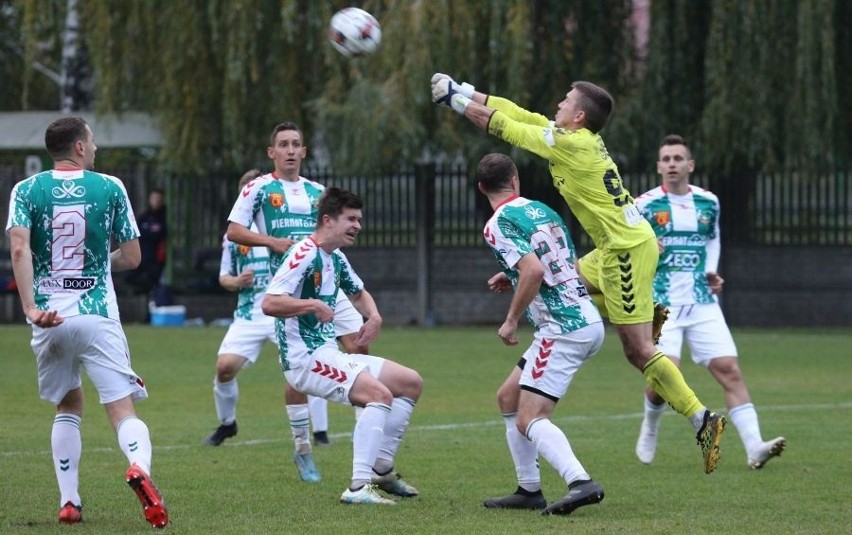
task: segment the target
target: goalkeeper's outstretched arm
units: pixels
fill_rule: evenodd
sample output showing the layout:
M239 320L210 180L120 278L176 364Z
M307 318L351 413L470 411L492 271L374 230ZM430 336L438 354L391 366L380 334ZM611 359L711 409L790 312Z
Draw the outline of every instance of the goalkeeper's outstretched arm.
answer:
M441 73L436 73L431 80L432 101L436 103L446 105L461 115L465 116L478 127L483 130L487 131L489 119L495 110L485 105L488 97L484 93L476 91L473 86L467 83L459 84L448 75Z

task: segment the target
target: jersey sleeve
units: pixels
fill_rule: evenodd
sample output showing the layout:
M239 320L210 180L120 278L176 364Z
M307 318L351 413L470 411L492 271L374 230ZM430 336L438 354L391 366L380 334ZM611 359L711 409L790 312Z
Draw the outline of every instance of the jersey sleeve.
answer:
M253 180L244 186L237 198L228 217L228 221L234 222L249 228L251 227L255 217L258 196L262 194L262 188L260 187L259 180Z
M721 249L720 226L720 205L717 198L715 200L715 205L716 217L712 236L709 236L706 245L706 272L717 272L720 259Z
M529 111L504 98L495 96L489 96L486 102L486 105L506 115L511 119L522 123L544 127L550 124L550 120L542 114Z
M496 254L501 257L509 269L513 269L521 258L532 251L530 244L527 239L520 230L508 219L498 216L489 221L484 231L484 236L486 241Z
M273 295L294 295L309 273L318 253L317 248L308 244L306 239L289 248L280 266L267 287L266 293Z
M227 275L234 276L238 275L237 270L236 259L233 253L234 245L225 235L222 242L222 252L220 264L219 276L223 276Z
M115 200L115 216L113 222L112 232L117 242L122 243L127 242L140 237L140 233L132 208L127 192L122 182L118 179L114 177L108 177L115 186L116 192L114 196Z
M488 132L512 145L529 151L549 161L554 162L561 159L560 154L554 150L559 144L563 151L559 151L564 155L564 149L572 150L571 144L570 133L547 122L543 124L523 122L512 118L507 114L500 111L495 111L488 125Z
M7 234L11 228L16 226L28 228L31 228L32 224L31 214L24 196L22 193L22 187L23 182L19 182L14 187L10 196L7 224L5 229Z
M339 259L341 267L339 287L346 295L353 295L358 293L364 289L364 283L355 272L344 253L338 249L335 254Z

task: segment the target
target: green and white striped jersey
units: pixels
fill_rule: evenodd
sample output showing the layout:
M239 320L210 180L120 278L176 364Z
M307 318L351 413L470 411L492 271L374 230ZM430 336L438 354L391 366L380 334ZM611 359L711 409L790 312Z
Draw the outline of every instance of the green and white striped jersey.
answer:
M296 181L289 181L278 178L272 172L245 184L227 219L250 228L254 222L257 232L279 238L289 238L298 241L312 233L316 226L318 200L324 189L323 185L301 177ZM272 273L276 271L283 261L284 255L273 251L269 251Z
M526 310L527 317L537 330L545 334L564 334L601 321L600 314L591 299L576 270L576 253L567 228L559 216L545 204L520 197L513 197L499 206L484 227L484 239L491 248L504 273L508 276L513 286L517 285L519 274L515 267L521 258L530 253L535 253L544 268L544 279L538 294Z
M139 232L125 188L118 178L96 172L80 170L50 170L32 176L16 184L12 190L6 231L16 226L30 228L30 245L33 257L35 302L40 310L55 310L64 317L86 314L98 315L118 320L119 314L111 273L110 255L111 237L120 243L139 238Z
M275 319L262 313L262 301L271 277L267 248L260 246L253 247L235 244L224 235L222 246L222 254L220 266L220 275L240 276L246 270L252 270L254 275L253 287L241 288L238 292L237 305L234 312L234 322L267 322L271 325Z
M676 195L659 186L643 194L636 201L643 215L649 222L662 245L662 249L654 281L654 300L669 306L710 303L715 302L716 298L710 291L707 281L706 272L717 272L720 254L720 232L719 228L720 204L715 194L696 186L689 184L689 194Z
M364 283L355 272L345 256L339 249L327 254L310 236L288 248L283 262L273 277L267 290L269 295L289 295L302 299L320 299L334 310L339 290L350 296L364 290ZM307 358L316 350L325 345L337 347L336 336L333 322L320 323L314 314L306 314L301 316L286 318L276 318L276 330L279 342L279 352L283 371L289 370L293 361Z

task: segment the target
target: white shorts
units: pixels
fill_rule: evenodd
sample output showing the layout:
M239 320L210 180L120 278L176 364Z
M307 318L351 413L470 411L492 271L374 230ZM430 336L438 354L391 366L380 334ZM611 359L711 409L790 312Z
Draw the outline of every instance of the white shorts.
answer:
M266 341L278 345L274 319L265 319L258 321L236 321L230 325L218 351L218 355L229 354L237 355L247 359L247 365L254 364L257 360Z
M59 404L68 392L82 386L80 368L83 368L98 392L100 403L105 405L131 395L134 400L146 399L148 395L142 380L131 368L128 344L120 323L115 320L96 315L67 316L60 326L48 328L33 326L32 347L37 361L39 393L41 398L54 404Z
M363 372L369 373L378 380L385 359L370 355L356 354L352 355L342 352L334 345L328 344L317 349L308 358L290 362L290 369L284 372L286 381L298 391L303 393L343 404L350 404L349 393L358 375Z
M359 332L363 323L363 318L360 313L356 310L349 299L342 291L338 291L338 296L335 307L333 323L334 323L335 335L337 337Z
M730 356L737 357L737 349L718 303L699 304L669 307L669 316L662 329L660 341L657 346L660 351L667 355L680 359L684 337L689 345L692 360L697 364L707 367L710 360L720 357Z
M536 331L533 343L525 352L523 358L525 362L519 382L522 389L539 394L556 401L564 396L575 374L583 363L599 350L604 340L604 323L598 322L567 334L557 335L543 335Z

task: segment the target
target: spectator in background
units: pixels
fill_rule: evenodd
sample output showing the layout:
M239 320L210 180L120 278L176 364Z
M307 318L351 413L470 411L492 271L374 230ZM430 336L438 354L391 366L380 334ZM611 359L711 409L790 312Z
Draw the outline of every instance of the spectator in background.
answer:
M140 235L139 241L141 252L141 262L138 268L128 273L127 282L133 287L136 294L150 294L159 284L166 260L167 229L166 214L166 208L164 200L164 191L158 187L150 191L146 208L137 219Z

